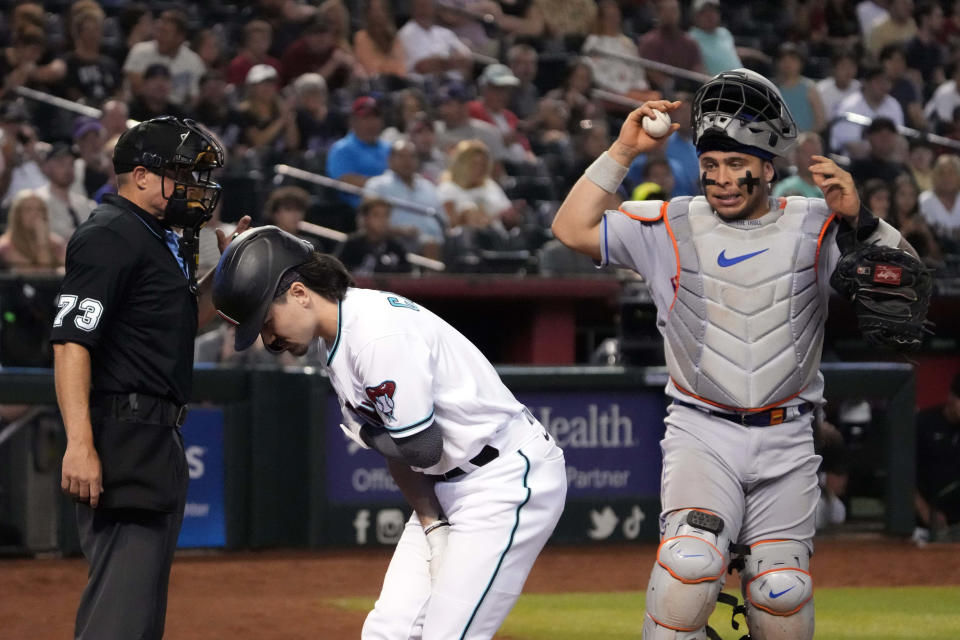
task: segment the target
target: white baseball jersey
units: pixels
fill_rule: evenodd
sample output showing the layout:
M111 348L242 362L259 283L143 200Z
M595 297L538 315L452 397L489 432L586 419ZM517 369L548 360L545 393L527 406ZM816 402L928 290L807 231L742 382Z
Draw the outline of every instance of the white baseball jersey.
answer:
M454 328L425 308L393 293L351 287L339 307L338 333L332 344L320 343L321 353L326 353L326 370L340 401L347 424L355 431L364 422L382 426L395 438L413 435L436 423L442 432L443 454L437 465L420 471L431 474L440 474L462 465L478 454L485 444L498 441L505 426L525 409L504 385L493 367L474 345Z

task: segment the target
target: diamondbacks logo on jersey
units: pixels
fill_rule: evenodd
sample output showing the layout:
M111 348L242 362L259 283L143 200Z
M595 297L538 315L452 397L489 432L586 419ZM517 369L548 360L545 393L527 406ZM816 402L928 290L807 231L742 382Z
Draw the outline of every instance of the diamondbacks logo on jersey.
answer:
M393 398L396 388L396 382L387 380L374 387L366 387L365 392L369 400L374 406L379 414L386 419L393 420L393 413L395 404Z

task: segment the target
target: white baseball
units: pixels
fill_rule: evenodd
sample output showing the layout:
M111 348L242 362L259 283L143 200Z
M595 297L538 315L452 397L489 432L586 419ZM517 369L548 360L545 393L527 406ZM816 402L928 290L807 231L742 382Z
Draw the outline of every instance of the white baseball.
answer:
M670 129L671 119L667 113L659 110L654 110L657 119L652 119L646 116L642 117L642 127L647 134L654 138L660 138L666 135Z

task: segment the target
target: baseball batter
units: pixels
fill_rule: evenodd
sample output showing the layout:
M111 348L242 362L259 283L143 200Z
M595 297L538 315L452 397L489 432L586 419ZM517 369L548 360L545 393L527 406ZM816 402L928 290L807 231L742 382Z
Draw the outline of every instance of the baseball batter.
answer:
M663 149L668 136L654 139L641 128L641 117L679 108L680 102L650 101L629 115L613 145L583 174L559 210L552 228L560 241L602 263L632 268L647 280L656 304L670 378L665 392L674 400L668 410L663 449L661 544L649 582L643 636L647 640L706 640L706 623L721 591L731 553L740 572L750 634L754 640L802 640L814 637L813 588L809 568L818 491L816 472L821 458L813 452L812 409L823 402L823 379L818 371L831 274L841 254L838 244L853 238L900 246L900 233L862 209L851 176L825 157L815 156L811 170L826 199L770 198L774 156L783 155L796 140L796 125L774 84L756 73L741 69L719 74L701 87L693 101L693 122L704 196L676 198L668 202L625 202L618 207L612 197L635 156Z
M316 339L326 358L325 370L340 401L348 437L383 454L400 489L414 509L390 563L379 599L363 626L362 639L442 640L491 638L512 608L536 559L560 518L567 490L563 453L544 429L503 384L493 367L467 338L421 305L391 293L357 288L337 258L312 251L312 246L274 227L261 227L240 235L220 259L214 282L214 301L220 315L237 326L236 349L246 349L260 336L268 350L303 355Z

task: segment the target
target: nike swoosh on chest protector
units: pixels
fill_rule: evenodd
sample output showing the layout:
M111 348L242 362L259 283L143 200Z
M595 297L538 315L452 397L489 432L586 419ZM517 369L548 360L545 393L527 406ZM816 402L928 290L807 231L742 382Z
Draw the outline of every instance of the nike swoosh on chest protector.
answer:
M725 250L722 250L717 259L717 262L720 267L728 267L736 264L766 252L769 249L765 249L755 252L729 258L725 256Z

